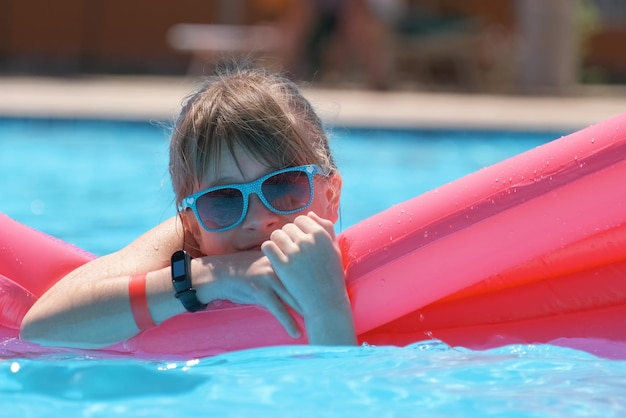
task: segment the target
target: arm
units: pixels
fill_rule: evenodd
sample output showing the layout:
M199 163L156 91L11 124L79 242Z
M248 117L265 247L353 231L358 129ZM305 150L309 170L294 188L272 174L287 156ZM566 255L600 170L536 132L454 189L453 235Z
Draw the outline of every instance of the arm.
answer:
M175 298L171 282L170 257L182 244L182 227L177 218L172 218L142 236L125 248L115 253L94 260L75 270L59 281L37 301L24 318L21 328L21 338L43 344L83 348L98 348L105 347L131 337L139 332L131 312L128 291L129 275L147 271L146 290L149 310L156 324L185 311L182 304ZM263 305L275 315L291 335L298 336L297 326L282 302L295 307L295 302L277 279L269 262L260 252L246 252L216 257L203 257L192 260L191 275L200 300L206 303L216 299L224 299L239 303L250 303Z
M263 244L262 249L271 262L277 274L289 292L295 299L304 317L310 344L329 345L356 345L356 339L352 312L345 285L345 279L340 254L331 222L321 218L311 211L307 216L300 216L295 219L293 224L288 224L272 233L270 240Z

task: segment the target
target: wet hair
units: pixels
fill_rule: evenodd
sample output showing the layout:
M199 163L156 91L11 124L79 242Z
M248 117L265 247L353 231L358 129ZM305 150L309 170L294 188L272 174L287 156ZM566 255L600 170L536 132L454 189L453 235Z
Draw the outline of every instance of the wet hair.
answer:
M327 135L320 119L309 102L301 93L297 85L282 75L244 64L227 62L218 64L214 75L206 79L201 88L186 98L173 130L170 143L170 162L169 167L177 205L186 196L198 190L210 169L218 172L222 147L226 147L234 157L234 150L238 146L267 166L276 169L306 164L317 164L331 172L337 171L331 155Z

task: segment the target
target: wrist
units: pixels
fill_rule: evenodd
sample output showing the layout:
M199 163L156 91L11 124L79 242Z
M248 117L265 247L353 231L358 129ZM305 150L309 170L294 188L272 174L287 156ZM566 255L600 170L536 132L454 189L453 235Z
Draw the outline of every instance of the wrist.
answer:
M310 309L303 309L303 317L306 324L313 324L325 322L331 322L336 319L349 318L352 322L352 312L350 303L347 299L340 301L336 301L333 303L319 303Z
M185 250L175 251L171 258L171 271L172 285L175 292L175 296L181 303L188 312L197 312L205 309L207 305L199 300L196 293L196 290L193 286L191 270L191 258Z
M325 317L335 315L345 315L352 312L350 300L345 285L345 280L342 275L331 282L330 286L325 286L313 297L307 297L306 300L299 300L299 304L302 309L303 316L312 320L318 317Z
M209 260L207 256L200 258L195 258L191 259L190 266L191 275L193 278L193 282L196 293L199 300L204 303L209 304L218 298L218 293L216 275L217 268L214 262Z
M319 312L307 315L304 317L309 343L313 345L355 345L357 342L352 312L349 303L347 306L335 307L324 312Z

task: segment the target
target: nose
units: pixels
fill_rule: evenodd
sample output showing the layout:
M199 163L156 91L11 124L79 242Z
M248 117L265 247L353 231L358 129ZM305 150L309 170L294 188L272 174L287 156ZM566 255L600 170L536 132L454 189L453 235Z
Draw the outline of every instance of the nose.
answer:
M245 217L242 223L242 228L250 230L274 230L279 221L278 215L267 208L256 194L251 194L249 197L248 209Z

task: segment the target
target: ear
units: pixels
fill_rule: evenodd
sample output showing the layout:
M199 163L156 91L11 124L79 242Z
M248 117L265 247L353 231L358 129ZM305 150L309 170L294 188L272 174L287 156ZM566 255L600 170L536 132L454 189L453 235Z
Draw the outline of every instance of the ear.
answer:
M336 223L338 219L339 207L341 193L342 183L342 176L338 173L332 173L328 178L328 185L325 194L327 201L327 209L328 219L334 223Z

